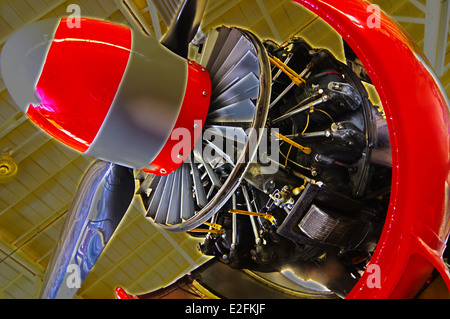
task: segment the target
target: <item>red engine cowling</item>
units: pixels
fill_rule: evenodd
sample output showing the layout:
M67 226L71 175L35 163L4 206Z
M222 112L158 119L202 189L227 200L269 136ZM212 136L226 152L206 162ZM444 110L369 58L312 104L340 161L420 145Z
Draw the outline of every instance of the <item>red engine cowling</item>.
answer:
M370 3L364 0L294 0L322 18L341 35L354 51L366 69L383 103L391 138L392 160L393 174L390 205L384 229L371 262L380 269L380 287L370 288L371 272L367 270L347 298L412 298L434 267L440 272L448 287L450 287L450 272L441 258L450 232L448 197L449 193L450 123L449 102L444 90L420 51L409 36L390 18L381 11L378 17L381 27L373 27L366 23L373 13L370 9ZM418 174L426 179L417 178ZM426 145L425 149L419 146Z
M71 24L67 18L40 21L24 28L9 39L5 45L2 56L2 70L7 88L15 101L32 120L49 134L74 149L100 159L136 169L142 169L158 175L165 175L173 171L186 159L199 136L209 108L211 85L208 73L203 67L172 52L155 40L123 26L93 19L81 19L79 29ZM183 148L175 147L180 138L182 132ZM171 138L172 132L178 132L175 138Z

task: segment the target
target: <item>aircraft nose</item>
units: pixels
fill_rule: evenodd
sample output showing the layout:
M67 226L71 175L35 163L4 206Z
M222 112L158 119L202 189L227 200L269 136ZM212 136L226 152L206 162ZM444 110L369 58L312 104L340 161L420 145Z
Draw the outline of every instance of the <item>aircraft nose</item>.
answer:
M26 113L30 104L39 104L35 92L37 83L55 32L59 23L59 19L49 19L30 24L15 33L8 39L3 48L0 57L0 68L4 83L13 100L22 111Z

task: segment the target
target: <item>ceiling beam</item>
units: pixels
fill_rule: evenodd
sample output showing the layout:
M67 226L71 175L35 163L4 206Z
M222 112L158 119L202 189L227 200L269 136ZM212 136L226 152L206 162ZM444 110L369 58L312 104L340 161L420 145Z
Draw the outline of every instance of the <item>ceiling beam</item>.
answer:
M423 4L417 0L409 0L409 2L415 6L420 10L425 13L426 13L426 5Z
M154 7L161 17L161 18L167 27L169 27L176 13L181 2L181 0L147 0L148 6L150 11Z
M399 22L420 24L424 25L425 31L424 30L423 50L438 77L440 77L444 74L445 68L445 62L447 46L447 40L449 32L450 14L450 0L426 0L426 6L416 0L410 0L408 1L425 13L425 18L402 16L397 16L393 15L392 18Z
M278 43L282 43L283 41L282 37L281 37L279 32L268 11L262 0L256 0L257 4L263 15L275 39Z
M64 166L60 167L56 167L54 171L51 172L43 179L37 184L29 189L28 188L27 194L23 194L23 196L18 198L18 199L9 204L9 206L4 209L0 212L0 216L1 216L6 213L15 206L33 194L39 189L42 187L59 173L66 169L67 166L72 163L77 159L80 157L78 156L70 159ZM19 161L16 162L19 163Z
M412 23L419 24L424 24L426 23L426 19L424 18L413 17L403 16L392 16L392 18L398 22Z
M45 145L49 142L53 140L53 137L41 131L36 131L32 136L28 137L26 141L17 146L12 149L11 154L15 159L16 163L19 164L24 160L29 157L35 152Z
M40 12L35 16L34 15L33 19L27 20L25 24L23 24L20 28L24 27L32 23L37 21L53 11L60 6L64 4L66 0L60 0L49 6L46 9ZM12 34L16 32L19 28L15 28L15 30L14 30L5 36L1 38L0 39L0 44L1 44L5 43L7 39L9 39L12 35Z
M126 0L113 0L126 19L130 24L132 28L142 31L146 35L154 37L154 34L132 1Z
M6 257L1 257L0 264L8 260L13 262L20 266L20 268L24 270L26 275L30 278L38 276L42 277L45 272L45 268L41 265L32 260L27 254L20 250L20 246L17 247L8 243L2 238L0 236L0 251L4 253Z
M5 122L0 125L0 139L4 138L7 135L23 123L29 119L29 118L26 114L21 111L18 111L15 115L8 118ZM0 152L2 151L4 150L0 150Z
M426 7L426 17L424 43L424 52L438 76L442 76L444 74L445 60L447 44L447 39L449 30L450 14L450 0L436 1L438 0L427 0Z
M163 35L161 30L160 21L158 13L158 11L155 5L154 0L147 0L148 9L150 14L150 16L155 34L156 39L159 43L161 40Z
M184 258L190 265L194 267L198 266L197 264L185 251L173 238L168 232L157 225L155 225L156 230L165 238L180 255L184 257ZM133 201L133 205L137 210L139 212L145 216L146 214L143 205L136 205Z
M19 237L14 240L13 244L18 247L22 247L24 245L29 242L41 233L53 225L66 215L71 204L71 201L67 202L63 202L54 214L50 214L43 219L39 224L37 224ZM38 261L38 262L42 260L42 256ZM53 252L53 249L49 250Z
M234 0L232 1L221 1L213 7L208 9L203 18L201 26L202 25L207 27L204 29L208 29L216 26L211 26L211 24L225 14L230 10L236 7L243 0Z

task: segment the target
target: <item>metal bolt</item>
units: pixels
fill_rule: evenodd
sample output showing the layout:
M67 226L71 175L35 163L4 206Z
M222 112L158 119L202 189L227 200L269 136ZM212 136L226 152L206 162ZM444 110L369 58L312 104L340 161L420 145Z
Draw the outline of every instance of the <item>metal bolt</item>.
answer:
M205 91L204 90L202 94L204 94L202 95L206 97L207 96L207 92Z
M196 129L198 128L198 124L194 124L193 128L194 126L194 129Z
M182 158L183 157L183 153L182 155L181 153L177 155L178 158Z
M160 172L161 174L165 174L168 172L166 170L162 168L161 170L160 168Z

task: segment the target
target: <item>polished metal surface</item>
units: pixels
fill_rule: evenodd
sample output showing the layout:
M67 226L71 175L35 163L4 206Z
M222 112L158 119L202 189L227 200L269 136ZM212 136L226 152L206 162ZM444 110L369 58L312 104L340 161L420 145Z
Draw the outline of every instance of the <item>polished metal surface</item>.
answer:
M134 178L132 170L112 163L97 160L88 170L81 183L71 206L68 211L64 226L58 243L54 250L45 276L40 298L73 298L107 244L128 209L134 195Z
M255 111L255 106L250 99L247 99L227 106L209 113L207 119L208 123L222 123L245 122L252 122L254 117Z
M181 166L182 174L182 179L181 202L181 219L186 220L193 216L195 212L193 200L193 192L191 187L192 183L192 178L190 174L190 164L185 163Z

